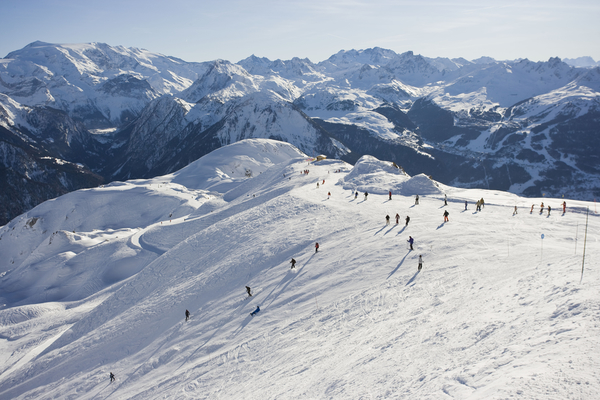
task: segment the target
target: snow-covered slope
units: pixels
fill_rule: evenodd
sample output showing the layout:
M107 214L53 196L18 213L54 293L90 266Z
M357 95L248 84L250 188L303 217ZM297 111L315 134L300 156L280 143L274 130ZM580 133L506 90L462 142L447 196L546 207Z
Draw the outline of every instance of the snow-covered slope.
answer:
M273 166L297 158L307 156L296 148L286 143L276 141L259 139L246 139L214 151L174 173L154 180L162 180L179 184L189 188L215 191L221 193L227 193L229 188L233 189L249 178L258 176Z
M526 199L505 192L449 187L422 175L410 177L390 163L364 156L354 167L339 160L313 161L286 143L260 139L227 146L172 175L144 181L130 181L74 192L38 206L0 229L0 252L7 261L0 273L0 398L267 399L325 398L383 398L488 399L593 398L600 390L598 300L599 221L593 203L553 198ZM474 201L484 197L486 207L476 212ZM409 236L415 238L415 251L406 249ZM417 256L423 256L423 270L417 271ZM582 276L584 235L588 239ZM442 212L450 212L450 222L442 223ZM262 309L254 318L248 314L258 306ZM296 270L290 270L291 257L297 259ZM244 286L251 286L253 297L247 297ZM385 225L385 214L392 216L392 225ZM191 320L184 321L185 309L191 311ZM109 383L109 372L116 374L116 382ZM414 205L414 194L420 194L420 205Z

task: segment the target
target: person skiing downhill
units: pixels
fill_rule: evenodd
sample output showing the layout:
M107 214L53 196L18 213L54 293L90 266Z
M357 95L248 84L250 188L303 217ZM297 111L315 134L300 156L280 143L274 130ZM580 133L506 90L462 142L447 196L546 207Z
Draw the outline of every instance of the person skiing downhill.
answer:
M393 192L389 191L389 200L393 199L392 198L392 193Z
M355 194L355 199L357 199L358 193L358 191L356 191Z
M365 191L364 196L364 197L365 202L368 196L368 192Z
M515 205L513 213L513 215L518 214L517 210L517 206Z
M410 246L410 250L413 250L413 246L414 240L411 236L409 236L409 240L406 242L408 242Z
M566 212L566 203L564 200L562 204L563 210L563 214L567 213Z
M409 224L410 218L408 215L405 220L406 222L405 226L407 226Z
M188 321L190 316L190 312L186 309L185 314L185 321Z
M423 260L422 262L422 257L423 256L419 255L418 264L418 270L419 272L422 268L422 266Z
M245 286L249 297L253 296L252 295L251 292L251 288L247 286Z
M551 208L550 204L549 206L548 204L548 216L550 216Z
M315 245L315 253L318 252L319 247L319 243L317 242Z
M330 198L331 194L332 193L328 192L328 200Z
M390 223L390 216L388 215L387 214L385 218L386 220L386 225L389 225Z
M395 217L396 221L396 224L399 224L399 219L400 217L398 213L397 213Z
M252 316L256 315L259 311L260 313L260 308L258 305L257 308L251 313L249 314Z
M465 203L465 209L464 209L466 212L468 203L466 200Z
M530 212L531 215L533 211L535 205L533 204L532 204Z
M293 257L290 262L291 264L291 269L294 269L295 267L296 261Z
M111 383L116 380L115 375L111 372L110 371L109 378L110 376L110 381Z
M447 196L445 193L444 201L444 205L447 206Z
M419 197L417 194L415 197L415 205L418 205L419 203Z
M540 206L540 216L543 212L544 208L544 203L542 202Z
M448 222L449 221L448 216L449 216L449 212L446 210L443 215L444 217L444 222Z

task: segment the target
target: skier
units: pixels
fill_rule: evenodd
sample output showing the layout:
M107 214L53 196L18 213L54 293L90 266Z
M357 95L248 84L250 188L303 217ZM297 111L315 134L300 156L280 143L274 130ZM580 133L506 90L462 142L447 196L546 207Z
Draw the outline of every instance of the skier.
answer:
M249 297L253 296L252 295L251 292L251 288L247 286L245 286Z
M318 252L319 246L318 241L315 245L315 253Z
M364 197L365 202L368 196L368 192L365 191L364 196Z
M513 213L513 216L518 213L517 210L517 206L515 205Z
M530 212L531 215L532 213L534 208L534 204L532 204Z
M319 188L319 183L317 181L317 188Z
M389 225L390 223L390 216L388 215L387 214L385 218L386 220L386 225Z
M358 193L358 191L356 191L355 194L355 199L357 199Z
M563 214L567 213L566 212L566 203L564 200L562 204L563 208Z
M465 203L465 209L464 209L466 212L468 203L466 200Z
M392 193L393 192L389 191L389 200L393 199L392 198Z
M395 217L396 221L396 224L399 224L399 219L400 217L398 213L397 213Z
M418 264L418 270L419 272L422 268L422 266L423 260L422 262L422 257L423 256L419 255Z
M406 242L408 242L410 246L410 250L413 250L413 246L414 240L411 236L409 236L409 240Z
M479 200L476 203L476 211L481 211L481 204Z
M322 184L326 183L325 182L325 180L323 178Z
M448 216L449 216L449 212L446 210L443 215L444 217L444 222L448 222L449 221Z
M407 226L410 220L410 218L408 215L405 220L406 222L405 226Z
M543 201L540 206L540 215L543 213L544 205Z
M257 308L251 313L249 314L252 316L253 316L259 312L260 311L260 307L258 305Z
M419 197L420 196L416 195L415 200L415 205L418 205L419 203Z
M190 316L190 312L186 309L185 313L185 317L186 317L185 321L188 321Z
M110 371L109 378L110 376L110 381L111 383L116 380L115 375L111 372Z
M328 192L328 200L330 198L331 194L332 193Z
M550 204L549 206L548 204L548 216L550 216L551 208Z
M480 200L481 208L484 208L485 204L484 200L482 197Z
M444 204L446 207L447 205L447 196L445 193Z
M290 262L291 264L291 269L294 269L295 267L296 261L293 257Z

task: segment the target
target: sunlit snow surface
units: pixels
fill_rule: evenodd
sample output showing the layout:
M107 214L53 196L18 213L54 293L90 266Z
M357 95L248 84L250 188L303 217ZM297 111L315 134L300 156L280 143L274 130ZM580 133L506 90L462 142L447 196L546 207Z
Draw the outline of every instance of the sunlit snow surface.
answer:
M0 229L0 398L269 399L505 399L594 399L600 392L600 328L599 221L594 204L564 199L527 199L503 192L450 188L421 175L409 177L389 163L365 156L354 166L336 160L314 161L289 144L267 140L248 140L224 147L172 175L149 180L117 183L101 188L78 191L44 203ZM583 278L582 261L587 206L590 210ZM486 207L477 213L474 202L483 197ZM415 251L406 249L408 236L415 238ZM424 270L417 272L417 256L423 255ZM254 297L246 298L245 285L252 287ZM541 201L553 211L539 213ZM253 318L249 314L259 304L262 311ZM443 211L450 211L449 222L443 223ZM191 312L191 321L184 322L185 309ZM290 270L291 257L297 260L296 270ZM116 382L109 383L109 372L116 374Z

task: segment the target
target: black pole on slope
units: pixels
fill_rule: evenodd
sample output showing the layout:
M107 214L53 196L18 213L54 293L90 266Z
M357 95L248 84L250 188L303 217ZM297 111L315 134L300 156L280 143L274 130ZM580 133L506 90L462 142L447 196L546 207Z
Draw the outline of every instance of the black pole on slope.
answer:
M588 216L589 218L589 207L587 207L586 220L586 225L584 239L583 254L582 265L582 269L580 283L582 282L583 274L584 270L585 258L585 254L587 238Z

